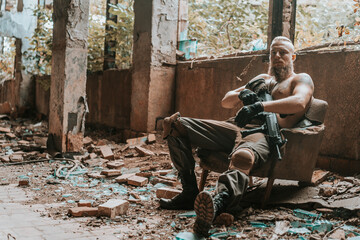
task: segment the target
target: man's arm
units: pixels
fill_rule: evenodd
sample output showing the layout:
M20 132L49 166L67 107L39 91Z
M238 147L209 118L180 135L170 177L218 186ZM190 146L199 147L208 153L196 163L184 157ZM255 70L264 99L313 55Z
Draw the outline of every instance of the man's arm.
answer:
M239 102L241 102L238 97L239 93L243 90L245 89L245 85L233 90L227 92L221 102L222 107L230 109L236 107ZM265 74L261 74L252 79L252 80L254 79L265 78L265 79L269 78L269 75Z
M288 97L268 102L263 102L264 111L268 112L272 112L282 114L294 114L285 118L278 118L279 124L282 127L291 127L295 124L302 118L305 113L313 95L314 87L312 80L310 76L306 74L300 74L295 77L292 83L294 85L293 88L292 95Z

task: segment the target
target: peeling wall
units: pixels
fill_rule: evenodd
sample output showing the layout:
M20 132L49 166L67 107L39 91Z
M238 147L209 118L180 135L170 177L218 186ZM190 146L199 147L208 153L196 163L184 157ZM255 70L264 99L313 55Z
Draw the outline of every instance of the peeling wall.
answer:
M347 52L311 52L297 56L295 67L295 72L307 72L313 79L315 86L314 96L327 101L330 106L325 120L326 130L320 151L322 155L331 156L335 158L353 160L360 163L359 155L360 144L359 140L360 132L359 118L360 114L359 96L360 56L360 51L351 51ZM176 81L176 106L175 111L179 111L184 116L223 120L235 115L237 110L228 110L221 107L220 102L226 92L244 84L253 77L267 70L266 55L254 57L249 56L189 63L180 63L177 68ZM249 65L247 73L241 77L245 81L239 82L236 77ZM360 172L360 164L355 165Z
M0 24L0 35L3 36L16 38L21 39L22 44L21 51L23 56L22 60L23 64L26 61L23 54L30 46L31 37L36 27L37 21L36 17L32 15L38 1L36 0L23 0L24 7L22 12L15 12L1 11ZM14 90L19 92L18 97L15 104L20 108L24 108L33 107L33 95L31 91L29 93L28 89L35 84L32 82L31 75L27 74L25 71L21 70L21 78L17 80L21 81L19 88L15 88Z
M86 89L86 93L89 112L86 117L86 123L122 129L130 129L131 93L131 70L107 70L104 72L100 72L87 75ZM37 112L45 116L49 116L49 105L50 93L49 89L45 90L38 81L36 81L36 108ZM4 98L10 95L10 93L7 93L6 89L0 91L0 93L4 93ZM46 76L39 78L38 76L37 80L43 79L50 79L50 76ZM3 95L0 95L0 100L3 99Z

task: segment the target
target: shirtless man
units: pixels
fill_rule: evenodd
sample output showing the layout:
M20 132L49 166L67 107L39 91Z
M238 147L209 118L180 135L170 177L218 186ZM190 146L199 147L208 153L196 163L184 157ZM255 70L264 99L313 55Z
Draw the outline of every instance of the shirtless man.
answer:
M240 130L257 114L263 111L277 113L279 127L284 128L292 127L302 120L311 103L314 87L311 77L304 73L296 74L293 70L293 62L296 58L292 42L287 37L276 37L272 42L270 49L270 64L268 74L260 74L250 81L264 78L267 87L274 100L269 102L262 102L256 101L256 94L246 89L245 98L254 99L256 102L242 107L235 118L236 123L221 121L186 118L180 117L179 112L164 120L164 138L167 138L172 162L178 171L183 187L183 193L170 200L160 199L160 207L167 209L190 209L194 205L197 216L194 226L194 232L207 236L212 223L216 216L223 212L227 212L235 215L242 210L239 204L248 184L248 175L252 168L261 166L268 158L270 153L269 146L263 133L256 133L241 139ZM221 151L229 153L229 170L220 175L216 188L216 194L213 198L209 193L204 191L198 194L197 182L194 172L195 161L192 156L191 145L212 151ZM227 92L221 103L223 108L234 108L239 102L239 94L243 92L246 86Z

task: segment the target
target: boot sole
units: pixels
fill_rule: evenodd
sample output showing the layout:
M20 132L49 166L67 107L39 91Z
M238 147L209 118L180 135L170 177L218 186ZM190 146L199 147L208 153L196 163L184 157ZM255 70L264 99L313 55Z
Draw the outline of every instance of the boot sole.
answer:
M203 236L208 237L210 233L208 233L210 229L215 216L215 210L213 200L210 194L210 193L202 191L197 197L196 197L194 205L194 209L196 213L196 218L193 229L195 233L199 234Z

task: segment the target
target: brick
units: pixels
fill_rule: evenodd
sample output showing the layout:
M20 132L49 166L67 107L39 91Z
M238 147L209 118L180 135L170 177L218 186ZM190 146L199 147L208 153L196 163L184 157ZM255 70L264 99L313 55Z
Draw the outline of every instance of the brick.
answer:
M83 134L81 133L73 134L72 132L68 132L66 135L66 150L70 152L79 152L82 150L83 146Z
M97 216L98 214L98 208L90 207L76 207L68 210L68 214L74 217L80 217L93 216Z
M148 178L154 175L153 174L152 172L140 172L135 174L137 176L139 176Z
M1 161L6 163L10 162L10 158L9 155L5 155L0 157Z
M316 169L313 173L312 177L311 182L313 185L316 185L320 183L325 180L328 175L329 175L329 171L317 170Z
M29 145L30 143L30 142L25 140L21 140L17 142L19 145Z
M154 175L160 176L164 176L172 172L172 170L171 169L168 169L164 170L159 170L155 172L154 171Z
M19 182L19 186L29 186L29 179L20 179Z
M10 155L10 161L13 162L22 162L23 160L23 159L22 155L21 155L14 154Z
M91 153L88 155L88 159L93 159L97 158L97 154L93 153Z
M127 182L130 177L135 176L135 173L127 173L129 174L125 174L120 176L116 178L115 179L116 182L119 183L123 183Z
M106 203L99 205L98 210L99 208L99 215L104 216L106 216L110 218L114 218L117 216L121 215L126 214L127 211L129 206L129 202L125 200L115 199L111 199L106 202Z
M92 143L92 139L91 138L87 136L88 137L83 138L83 144L86 146L91 144Z
M103 170L101 173L101 174L106 176L109 177L114 176L118 176L122 174L121 171L122 170Z
M149 134L147 140L147 142L151 144L151 143L155 143L156 142L156 138L155 134Z
M148 183L148 179L144 177L137 176L133 176L129 178L128 179L128 184L130 185L139 186L143 186L147 184Z
M136 146L135 149L139 154L139 156L154 156L155 154L151 151L147 149L143 148L139 146Z
M173 181L165 179L162 179L158 177L156 177L152 179L151 182L154 185L158 183L162 183L167 185L172 186L174 187L178 185L178 182L177 181Z
M90 173L86 174L89 176L87 177L98 179L102 179L106 177L107 176L100 174L102 173L95 172L97 173Z
M159 198L171 199L181 193L181 191L177 189L167 188L158 188L156 192L156 197Z
M10 138L11 139L17 138L16 137L16 135L12 133L6 133L6 135L5 133L6 137Z
M142 136L144 137L135 138L127 139L126 142L128 145L133 146L140 146L145 144L147 140L147 136Z
M79 201L77 205L79 207L92 207L92 205L91 201Z
M116 161L112 161L107 163L107 167L111 169L120 169L124 166L124 162L121 160L114 160Z
M0 132L6 133L10 133L11 131L11 129L9 128L0 127Z
M104 157L102 158L109 159L114 159L114 155L110 147L105 145L104 145L100 147L101 155Z

